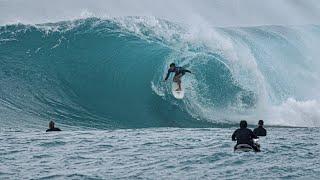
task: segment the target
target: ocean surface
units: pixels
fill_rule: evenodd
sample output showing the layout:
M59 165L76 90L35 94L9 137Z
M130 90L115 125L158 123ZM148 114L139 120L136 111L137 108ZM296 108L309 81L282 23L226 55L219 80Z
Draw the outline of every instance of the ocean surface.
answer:
M40 24L10 24L0 26L0 179L138 179L233 179L240 178L269 179L274 178L301 179L317 179L320 174L319 141L320 129L320 64L319 59L320 25L287 26L213 27L208 25L192 26L153 17L92 18ZM260 140L262 153L233 153L234 142L231 141L231 135L242 119L246 119L252 129L262 118L268 131L268 136ZM171 93L171 80L163 82L168 66L172 62L191 70L193 74L186 74L182 79L186 97L182 100L175 99ZM51 119L64 131L56 133L44 133Z
M42 131L31 132L15 131L1 131L0 164L0 179L7 179L236 179L240 178L247 179L318 179L320 172L320 154L319 150L320 132L319 128L267 128L269 135L264 138L260 138L262 152L257 153L251 152L233 152L234 142L230 141L234 128L148 128L146 129L99 130L65 131L53 133L46 133Z

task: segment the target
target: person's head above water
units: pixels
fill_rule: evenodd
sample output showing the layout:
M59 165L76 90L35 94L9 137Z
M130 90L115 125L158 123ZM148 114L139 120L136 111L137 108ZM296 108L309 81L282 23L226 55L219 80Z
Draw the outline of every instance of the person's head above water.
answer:
M49 124L49 129L46 130L46 132L57 131L61 131L61 129L55 127L55 125L54 121L50 121Z
M247 122L245 120L241 120L240 123L240 128L247 128Z
M53 121L50 121L49 124L49 129L53 129L55 124Z
M259 120L258 124L259 126L263 126L264 125L264 121L263 120Z

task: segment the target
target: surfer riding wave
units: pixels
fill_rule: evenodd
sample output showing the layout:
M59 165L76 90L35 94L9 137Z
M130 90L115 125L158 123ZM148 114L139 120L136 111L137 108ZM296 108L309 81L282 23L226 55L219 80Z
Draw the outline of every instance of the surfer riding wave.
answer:
M171 73L175 73L175 75L173 79L174 82L178 84L178 89L177 87L176 91L180 91L182 90L181 85L181 80L182 76L184 76L186 72L191 73L191 71L186 69L185 68L176 66L175 63L171 63L169 68L168 71L168 72L164 80L165 82L168 79Z

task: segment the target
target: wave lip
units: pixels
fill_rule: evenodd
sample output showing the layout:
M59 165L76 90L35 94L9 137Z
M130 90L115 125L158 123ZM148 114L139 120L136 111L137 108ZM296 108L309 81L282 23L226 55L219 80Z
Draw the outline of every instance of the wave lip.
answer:
M1 96L0 103L1 111L7 114L27 113L36 119L45 120L52 118L60 120L64 124L77 126L82 125L97 128L125 128L171 126L186 127L220 126L224 124L235 124L241 119L246 119L255 124L257 119L265 119L266 123L271 125L302 126L319 126L318 100L316 83L319 77L317 57L319 52L314 49L319 41L319 26L276 26L215 28L206 26L191 27L152 17L124 17L126 18L106 19L90 18L81 20L33 25L15 24L0 27L0 61L2 68L0 75ZM162 80L168 66L172 61L191 70L193 74L184 76L183 82L186 89L186 95L183 101L178 101L171 96L170 83L163 84Z

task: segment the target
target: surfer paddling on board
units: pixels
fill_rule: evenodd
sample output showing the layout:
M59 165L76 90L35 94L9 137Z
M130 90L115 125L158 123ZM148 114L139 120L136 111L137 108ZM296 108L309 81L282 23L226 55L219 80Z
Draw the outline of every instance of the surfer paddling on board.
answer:
M169 77L171 73L175 73L175 75L173 79L174 82L178 84L178 89L177 87L176 91L180 91L182 90L181 85L181 80L182 76L184 76L186 72L191 73L191 71L183 68L184 67L178 67L174 64L176 63L171 63L164 81L166 81Z

